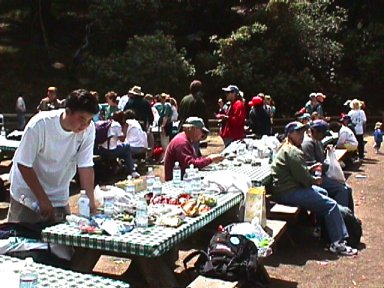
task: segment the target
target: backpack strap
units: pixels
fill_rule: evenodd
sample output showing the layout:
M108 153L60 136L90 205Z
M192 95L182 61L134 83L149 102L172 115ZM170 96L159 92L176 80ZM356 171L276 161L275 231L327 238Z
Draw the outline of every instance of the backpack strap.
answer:
M187 265L191 259L193 259L195 256L200 255L204 255L204 256L208 261L208 257L209 258L207 253L203 250L199 250L195 251L186 256L183 261L184 269L187 270Z

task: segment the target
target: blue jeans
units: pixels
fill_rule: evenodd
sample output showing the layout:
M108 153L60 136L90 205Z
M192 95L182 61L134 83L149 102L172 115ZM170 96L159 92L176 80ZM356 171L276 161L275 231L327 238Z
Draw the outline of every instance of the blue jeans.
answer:
M347 207L354 213L354 204L352 192L352 189L348 186L328 177L324 175L322 178L322 183L321 187L325 189L328 193L329 197L333 199L340 205Z
M118 158L123 159L127 168L129 174L133 173L134 167L134 163L131 152L130 145L126 143L122 143L124 144L119 144L116 149L110 150L106 149L102 147L99 148L99 152L101 157L112 158Z
M316 186L312 186L311 188L303 188L279 197L279 203L290 206L296 206L313 212L324 218L325 225L330 239L331 243L338 241L343 240L348 237L348 233L343 219L336 201L332 199L327 196L327 191L320 187Z

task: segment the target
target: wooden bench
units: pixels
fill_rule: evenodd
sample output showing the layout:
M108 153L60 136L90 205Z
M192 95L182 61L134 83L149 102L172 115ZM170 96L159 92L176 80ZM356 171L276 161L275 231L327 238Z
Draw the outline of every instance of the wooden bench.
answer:
M239 281L226 281L219 279L210 278L199 275L194 281L187 286L187 288L207 288L205 287L214 288L239 288L243 286L245 282ZM273 220L267 219L266 227L265 229L270 236L275 240L270 248L274 249L282 236L285 232L287 228L287 222L278 220ZM270 280L269 274L262 263L262 259L263 258L259 259L259 264L258 268L262 278L262 282L268 283Z

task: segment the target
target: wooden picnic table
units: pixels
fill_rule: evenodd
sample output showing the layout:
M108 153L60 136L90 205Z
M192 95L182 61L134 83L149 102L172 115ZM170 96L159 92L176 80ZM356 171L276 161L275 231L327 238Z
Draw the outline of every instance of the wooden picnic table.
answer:
M137 229L120 236L95 235L89 234L81 234L78 229L67 224L60 224L44 229L42 233L42 238L44 242L73 246L76 252L72 260L72 269L83 272L91 272L101 255L111 255L131 258L133 262L149 285L149 287L179 287L174 275L172 266L176 259L172 259L172 255L177 254L178 244L192 235L209 223L213 221L223 214L230 214L233 219L230 221L235 222L239 206L244 198L244 194L240 192L232 192L230 193L220 194L217 200L217 206L206 213L194 218L186 218L186 222L177 228L158 226L147 227L144 232ZM226 167L226 169L238 173L248 175L250 179L263 182L269 178L271 171L268 163L268 159L263 159L258 166L247 165ZM171 190L172 182L166 182L164 191ZM212 171L201 171L202 176L207 176Z
M34 263L33 265L38 276L38 288L43 287L60 288L64 287L83 288L93 287L104 288L129 288L130 286L128 283L99 276L79 273L42 264ZM0 256L0 275L2 275L2 287L19 287L19 282L20 272L23 267L24 261L17 258L1 255Z

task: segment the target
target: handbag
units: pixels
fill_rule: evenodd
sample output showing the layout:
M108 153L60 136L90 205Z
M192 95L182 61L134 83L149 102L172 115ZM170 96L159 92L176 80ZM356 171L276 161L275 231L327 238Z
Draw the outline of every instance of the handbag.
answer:
M326 158L324 162L328 164L329 165L328 169L325 174L326 174L326 176L337 181L341 183L345 183L346 180L342 169L339 162L338 161L335 154L334 148L332 148L327 150L327 154Z

